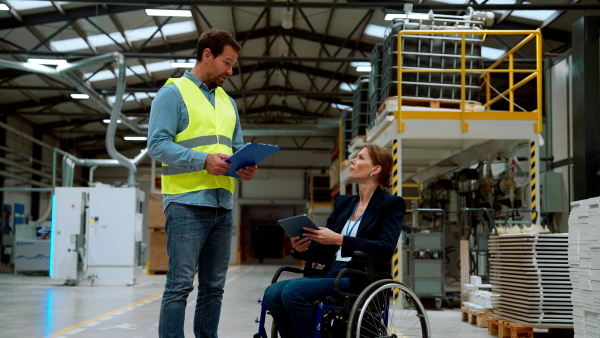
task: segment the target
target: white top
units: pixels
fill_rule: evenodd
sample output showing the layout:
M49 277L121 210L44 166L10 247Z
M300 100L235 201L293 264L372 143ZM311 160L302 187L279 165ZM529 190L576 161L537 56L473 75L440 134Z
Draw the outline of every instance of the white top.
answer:
M350 220L347 221L341 233L343 235L351 237L356 237L357 232L360 225L360 219L355 222L352 222L352 225L350 225L350 229L348 228L349 226ZM342 257L341 254L341 245L336 254L336 261L350 261L352 257ZM351 228L351 232L348 234L345 233L350 230Z

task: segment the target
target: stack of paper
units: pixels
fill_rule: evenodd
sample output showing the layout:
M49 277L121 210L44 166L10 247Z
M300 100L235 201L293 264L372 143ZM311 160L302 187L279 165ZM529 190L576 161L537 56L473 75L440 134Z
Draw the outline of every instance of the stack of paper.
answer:
M490 262L490 282L492 286L492 292L497 295L493 299L493 309L495 314L506 319L530 324L563 326L573 324L573 307L571 301L572 286L569 276L568 245L568 234L545 234L531 233L529 234L509 234L490 236L489 242Z
M573 285L573 293L572 300L574 308L574 325L575 337L600 337L600 236L598 232L600 227L600 197L570 203L572 208L569 218L569 258L571 278Z

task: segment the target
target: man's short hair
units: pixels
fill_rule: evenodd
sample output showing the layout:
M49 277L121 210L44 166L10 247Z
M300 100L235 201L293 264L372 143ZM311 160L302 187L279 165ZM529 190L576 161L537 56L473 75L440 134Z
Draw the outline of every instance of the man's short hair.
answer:
M198 40L197 45L196 56L197 60L201 60L203 52L208 47L215 58L222 53L225 46L229 45L238 53L240 52L241 48L240 44L238 43L230 32L214 28L201 34Z

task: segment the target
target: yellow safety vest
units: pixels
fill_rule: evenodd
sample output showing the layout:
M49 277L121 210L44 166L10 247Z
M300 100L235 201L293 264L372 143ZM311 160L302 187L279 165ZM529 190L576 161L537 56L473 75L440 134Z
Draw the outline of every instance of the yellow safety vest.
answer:
M189 121L187 128L175 136L174 142L180 145L193 150L210 154L215 153L232 154L232 138L236 121L236 114L229 97L220 86L215 91L215 108L197 86L189 79L183 78L169 78L165 84L173 83L179 89L188 111ZM208 189L225 188L233 194L235 186L235 178L223 175L219 176L210 175L206 170L197 171L180 169L162 164L162 194L177 194Z

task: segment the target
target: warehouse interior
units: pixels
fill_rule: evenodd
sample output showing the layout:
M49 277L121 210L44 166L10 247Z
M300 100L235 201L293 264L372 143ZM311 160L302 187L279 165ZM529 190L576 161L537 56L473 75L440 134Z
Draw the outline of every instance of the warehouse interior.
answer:
M230 269L224 298L225 311L240 312L236 320L221 318L220 336L254 335L260 306L256 304L278 265L300 265L289 256L289 238L276 220L305 213L318 225L324 225L337 195L356 194L356 185L349 180L349 162L365 143L381 145L394 154L393 187L387 192L404 197L408 205L405 220L415 231L403 233L393 265L398 271L395 278L411 287L425 304L434 336L483 337L505 331L527 337L600 337L600 265L597 261L600 183L599 85L600 3L592 0L523 1L519 0L319 1L164 0L134 1L0 1L0 203L3 207L0 276L0 331L15 337L112 336L119 337L155 337L159 305L167 267L160 173L161 164L148 157L146 139L152 99L169 78L179 77L193 66L198 35L214 27L231 31L242 47L234 73L222 87L236 101L245 142L279 145L282 149L259 164L255 179L236 184ZM154 9L179 10L158 16L147 11ZM520 263L531 255L535 259L524 270Z

